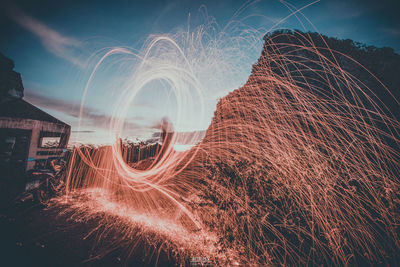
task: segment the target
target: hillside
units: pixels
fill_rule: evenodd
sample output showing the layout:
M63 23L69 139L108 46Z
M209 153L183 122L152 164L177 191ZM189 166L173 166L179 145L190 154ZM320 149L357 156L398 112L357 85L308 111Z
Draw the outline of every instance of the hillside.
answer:
M199 146L204 153L194 161L193 165L202 165L206 170L201 178L204 187L200 191L201 198L193 200L193 207L212 230L219 233L223 247L232 248L241 252L242 264L256 263L261 264L354 264L394 262L393 255L399 255L399 231L398 227L400 206L399 183L399 159L398 124L388 112L398 114L398 104L374 77L354 61L334 50L340 51L359 61L386 84L388 89L398 95L399 76L394 72L399 64L399 56L390 49L366 47L348 40L325 39L327 46L318 34L286 31L266 35L263 51L246 84L220 100L205 138ZM380 97L388 107L378 101ZM203 156L207 162L204 166Z
M280 63L284 61L286 66L284 68L291 71L291 75L298 82L307 81L325 88L328 88L317 81L322 82L321 78L316 77L316 72L327 74L326 65L336 65L342 70L362 89L368 92L370 96L376 94L375 101L381 100L388 108L391 113L399 120L400 118L400 105L394 99L400 99L400 77L397 72L400 68L400 55L394 52L392 48L387 47L379 48L352 41L351 39L341 40L311 32L305 33L298 31L282 30L268 34L264 37L265 43L261 59L266 56L275 55L270 63L272 70L280 76L285 76L284 72ZM302 78L296 77L300 73L306 77ZM257 66L254 67L253 74L257 73ZM316 81L311 82L312 79Z

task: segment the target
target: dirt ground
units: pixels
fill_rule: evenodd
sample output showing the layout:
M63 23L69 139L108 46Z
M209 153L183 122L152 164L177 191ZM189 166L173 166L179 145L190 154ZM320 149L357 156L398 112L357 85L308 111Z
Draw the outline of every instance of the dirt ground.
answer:
M87 236L96 222L79 223L68 221L66 217L60 214L60 210L56 208L46 208L31 201L23 203L15 203L14 199L17 194L1 183L0 186L1 201L0 208L0 266L155 266L156 262L161 266L174 266L174 261L163 252L157 257L153 255L149 256L148 251L140 244L131 255L127 256L126 247L114 247L105 251L101 251L101 245L107 247L108 239L97 242L98 238L95 234Z

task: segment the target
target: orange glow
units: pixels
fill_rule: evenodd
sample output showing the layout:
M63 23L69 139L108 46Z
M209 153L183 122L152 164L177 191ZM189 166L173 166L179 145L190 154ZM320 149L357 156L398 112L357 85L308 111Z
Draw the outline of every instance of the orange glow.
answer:
M372 261L384 257L384 252L399 249L399 240L395 228L399 221L393 212L399 188L399 154L389 145L387 139L399 145L398 135L399 123L389 116L382 103L375 101L371 91L353 76L342 69L336 60L337 53L328 47L317 48L306 34L297 38L305 45L279 44L290 48L289 53L281 53L275 40L267 40L262 54L246 84L220 100L211 124L203 141L188 151L176 152L173 148L175 136L167 137L160 151L145 169L135 168L135 164L126 162L120 140L113 145L96 148L75 148L71 157L67 183L67 203L80 215L90 217L100 213L118 217L133 228L138 227L144 232L156 232L185 254L206 256L218 265L308 264L313 263L323 264L331 260L337 264L348 264L355 253L360 253ZM154 72L173 81L176 92L181 92L189 79L197 90L196 73L192 73L189 67L182 73L165 70L177 66L155 66ZM125 114L126 106L140 88L123 94L117 114ZM122 119L115 119L109 127L118 133L123 127ZM308 76L310 72L324 83L323 87L312 83ZM150 45L150 50L161 40L167 40L177 47L177 42L166 37L156 39ZM107 225L129 231L118 222L106 221ZM395 244L396 248L386 248L386 244ZM313 58L305 57L303 53L311 53ZM151 74L151 64L144 74ZM194 95L201 96L201 92L195 90ZM154 78L142 76L137 80ZM143 66L149 63L144 56Z

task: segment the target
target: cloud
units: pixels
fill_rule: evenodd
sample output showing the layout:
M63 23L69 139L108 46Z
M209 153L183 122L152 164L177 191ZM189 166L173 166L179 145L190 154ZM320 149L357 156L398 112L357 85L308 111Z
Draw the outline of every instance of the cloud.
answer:
M27 101L39 107L60 112L75 118L79 118L79 113L80 103L63 99L54 98L40 93L35 91L28 90L24 92L24 96ZM86 108L86 115L90 115L92 113L96 113L96 109Z
M92 130L74 130L70 132L74 133L93 133L96 131Z
M51 53L63 59L68 61L77 66L81 68L85 67L85 63L79 59L76 55L77 51L81 46L81 42L73 38L69 37L63 35L34 18L28 15L20 9L13 5L7 7L9 17L13 20L18 24L39 38L43 46Z
M333 1L331 2L327 2L326 8L333 14L334 14L336 18L345 19L349 19L349 20L358 18L362 16L368 12L369 11L367 7L356 1L355 2L347 1Z
M25 91L25 99L29 102L39 107L63 113L71 117L76 118L80 118L80 102L72 101L50 97L34 91ZM87 127L99 128L108 129L108 126L113 117L107 114L105 114L98 109L90 107L84 107L81 118L82 126ZM125 120L124 125L124 131L127 132L138 131L138 130L142 131L147 128L142 125L136 123L131 119ZM147 127L150 129L152 127Z
M392 28L384 28L383 31L388 34L394 36L399 37L400 35L400 29Z

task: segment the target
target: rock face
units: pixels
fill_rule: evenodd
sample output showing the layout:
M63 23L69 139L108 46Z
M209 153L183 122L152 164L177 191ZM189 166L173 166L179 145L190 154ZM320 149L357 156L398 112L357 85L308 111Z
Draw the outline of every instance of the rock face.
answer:
M14 68L14 62L0 53L0 101L3 101L6 97L10 97L22 98L24 89L22 82L21 75L13 70Z
M380 53L392 55L392 51L358 47L352 42L326 39L329 49L320 35L295 32L278 32L265 37L265 47L246 84L220 100L209 128L203 141L199 145L202 156L195 158L194 163L208 171L192 174L193 178L200 176L205 185L200 206L207 207L203 220L221 236L222 247L234 248L241 253L240 264L279 265L308 265L312 263L324 265L389 262L388 255L399 255L398 230L394 225L399 225L399 172L399 145L394 133L400 129L389 113L399 107L395 101L389 102L387 109L378 99L387 92L379 82L361 66L339 52L343 44L343 54L351 47L349 57L366 58L371 66L390 64L392 69L399 61L372 56ZM382 75L383 82L397 85L392 81L386 81Z

